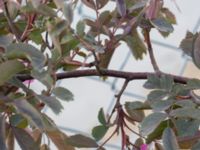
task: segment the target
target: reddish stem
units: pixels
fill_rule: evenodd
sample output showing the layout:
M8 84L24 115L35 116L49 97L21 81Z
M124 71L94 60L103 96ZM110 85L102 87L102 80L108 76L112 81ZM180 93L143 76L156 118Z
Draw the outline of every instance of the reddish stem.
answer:
M32 15L28 15L27 25L26 26L23 33L22 32L21 38L20 38L23 43L28 37L28 33L29 35L30 31L33 27L34 22L37 16L38 15L34 14Z

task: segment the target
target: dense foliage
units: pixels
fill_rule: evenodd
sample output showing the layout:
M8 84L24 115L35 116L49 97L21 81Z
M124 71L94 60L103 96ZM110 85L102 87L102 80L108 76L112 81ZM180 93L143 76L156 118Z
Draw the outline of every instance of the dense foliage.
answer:
M171 11L163 6L164 0L80 0L70 0L66 1L62 0L0 0L0 113L0 150L10 150L15 149L14 141L17 141L22 150L50 150L49 143L43 143L41 139L45 136L60 150L72 150L83 147L88 148L104 149L105 144L115 135L121 136L121 150L132 149L136 150L143 149L147 149L149 144L154 145L154 150L168 150L189 149L196 150L200 149L200 133L199 129L200 121L200 98L196 92L200 87L200 80L196 79L192 79L165 73L160 70L155 58L152 46L150 33L153 28L160 32L160 36L167 37L174 29L172 24L176 24L176 19ZM45 106L49 107L55 114L59 114L63 108L60 101L73 101L73 95L68 89L56 86L56 81L67 78L83 77L86 76L99 76L102 80L106 80L106 77L112 77L121 78L125 80L124 84L121 89L116 95L116 103L111 114L105 114L102 107L98 113L99 125L93 128L91 137L79 134L71 136L66 135L57 127L52 118L42 111ZM143 72L126 72L108 69L109 64L116 49L121 43L126 43L136 60L141 60L146 53L149 53L154 72L149 73ZM146 100L144 102L138 101L127 101L123 106L120 101L121 97L129 82L142 79L146 80L144 87L150 90ZM200 37L199 33L192 33L188 32L182 41L180 47L188 56L192 58L195 65L200 69ZM72 20L77 6L81 4L93 11L96 17L95 19L83 18L77 22ZM36 80L40 82L44 85L43 91L39 93L29 87ZM135 141L130 141L128 129L139 138ZM108 3L112 3L116 8L109 10L101 11ZM108 132L112 127L112 133Z

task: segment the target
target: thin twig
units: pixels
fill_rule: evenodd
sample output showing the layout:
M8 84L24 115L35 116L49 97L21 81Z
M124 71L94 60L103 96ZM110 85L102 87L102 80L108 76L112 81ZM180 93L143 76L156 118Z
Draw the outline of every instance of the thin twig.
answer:
M94 61L96 69L101 77L101 74L102 76L101 70L99 66L99 60L95 52L96 51L92 51L92 53L94 57L95 61Z
M25 28L23 33L22 34L20 38L22 42L25 41L28 37L28 36L31 31L31 30L33 27L34 22L37 16L36 14L32 14L34 15L29 15L28 17L27 24Z
M8 24L10 28L10 29L15 36L17 41L20 42L20 36L17 31L16 27L13 22L10 16L9 11L7 5L7 0L3 0L4 8L5 9L4 14L7 20Z
M100 26L99 15L97 3L95 4L96 6L95 10L96 14L96 18L97 26L98 40L98 45L100 42Z
M31 21L31 17L32 16L28 15L27 23L25 28L20 38L21 41L25 41L24 40L29 31L27 30L29 30L31 25L30 26Z
M136 145L129 141L129 144L132 145L133 149L131 150L140 150L140 148Z
M117 95L115 97L117 98L116 105L120 105L120 101L121 97L127 86L129 82L129 81L130 80L126 79L121 89Z
M126 79L121 89L117 95L114 96L117 98L117 99L114 107L108 119L108 123L110 123L110 121L114 113L116 108L119 108L121 104L120 103L120 99L129 82L130 81Z
M152 66L153 66L154 70L156 73L160 73L160 70L157 63L154 55L152 46L150 36L150 30L149 29L145 29L145 40L147 44L149 54Z

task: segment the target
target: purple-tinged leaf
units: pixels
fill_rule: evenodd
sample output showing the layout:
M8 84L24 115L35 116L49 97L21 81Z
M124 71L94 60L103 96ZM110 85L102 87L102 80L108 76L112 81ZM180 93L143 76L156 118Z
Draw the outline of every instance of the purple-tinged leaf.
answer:
M157 18L159 12L162 6L163 2L162 0L151 0L148 7L147 8L145 15L147 19L151 19L149 20Z
M121 16L124 17L126 16L126 5L124 0L116 0L118 11Z
M137 18L135 17L130 20L129 21L125 27L124 30L124 35L126 35L130 33L133 28L137 26Z

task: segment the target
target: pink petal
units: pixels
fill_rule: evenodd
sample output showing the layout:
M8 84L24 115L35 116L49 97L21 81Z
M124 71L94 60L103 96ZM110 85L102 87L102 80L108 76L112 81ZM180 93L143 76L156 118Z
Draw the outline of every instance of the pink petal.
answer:
M140 150L148 150L147 147L148 149L148 145L146 144L144 144L140 146Z
M23 82L25 85L28 85L34 82L34 79L30 80L27 80Z

